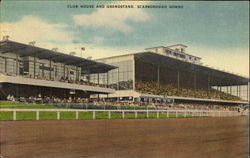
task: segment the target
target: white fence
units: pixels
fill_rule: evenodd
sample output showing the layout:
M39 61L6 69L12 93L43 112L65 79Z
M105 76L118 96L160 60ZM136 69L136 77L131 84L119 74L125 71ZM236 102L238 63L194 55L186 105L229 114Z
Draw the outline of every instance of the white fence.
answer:
M95 110L75 109L0 109L0 112L13 112L13 120L17 120L17 112L36 112L36 120L39 120L40 118L39 116L40 112L56 112L57 114L57 120L60 120L60 112L75 112L75 119L79 119L79 113L82 112L92 112L92 119L96 119L96 113L99 112L108 113L108 115L107 119L111 119L112 117L112 113L120 113L123 119L125 119L126 114L133 114L134 118L138 118L138 114L143 114L147 117L144 118L152 118L148 115L153 114L157 115L156 116L155 118L162 118L160 115L165 114L166 117L163 118L165 118L174 117L178 118L179 117L228 117L243 116L248 115L247 111L242 112L232 111L224 111L204 110L101 110L95 109Z

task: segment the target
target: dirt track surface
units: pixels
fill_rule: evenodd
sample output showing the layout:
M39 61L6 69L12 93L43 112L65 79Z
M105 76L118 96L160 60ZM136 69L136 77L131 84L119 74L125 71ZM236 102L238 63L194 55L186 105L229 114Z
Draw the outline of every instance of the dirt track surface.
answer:
M86 120L52 121L0 121L1 133L1 154L6 158L247 158L248 154L248 121L246 117L236 117L232 118L191 118L153 119L145 119L105 120Z

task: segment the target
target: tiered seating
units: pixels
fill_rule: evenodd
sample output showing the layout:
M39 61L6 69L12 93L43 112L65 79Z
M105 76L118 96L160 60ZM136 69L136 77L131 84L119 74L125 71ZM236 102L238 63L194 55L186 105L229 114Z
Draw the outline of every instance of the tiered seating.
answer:
M242 99L236 96L220 91L219 91L212 89L210 92L210 97L208 94L207 90L201 89L196 89L195 91L192 89L184 88L180 88L178 93L178 89L174 86L169 84L163 85L161 84L159 88L158 87L157 82L152 82L154 81L149 82L141 81L136 81L136 91L137 91L144 94L150 94L168 96L174 96L187 97L206 98L216 99L223 100L242 100Z
M67 78L63 78L63 77L59 80L55 80L52 78L50 79L46 77L42 77L37 75L34 77L30 75L24 75L20 77L29 78L42 80L55 81L64 82L68 83L77 84L83 85L94 86L106 88L109 88L108 85L103 84L99 84L91 82L84 81L82 80L78 81L74 80L71 79L66 77ZM7 73L9 74L2 73L6 75L15 77L17 75L13 74Z

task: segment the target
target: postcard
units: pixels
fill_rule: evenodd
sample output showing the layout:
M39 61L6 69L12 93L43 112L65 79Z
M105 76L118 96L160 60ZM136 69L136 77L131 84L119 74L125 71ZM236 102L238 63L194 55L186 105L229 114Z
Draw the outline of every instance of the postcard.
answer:
M249 1L243 1L124 1L63 1L49 0L45 1L33 0L2 0L0 4L1 13L0 18L0 158L127 158L199 158L204 157L222 158L249 157Z

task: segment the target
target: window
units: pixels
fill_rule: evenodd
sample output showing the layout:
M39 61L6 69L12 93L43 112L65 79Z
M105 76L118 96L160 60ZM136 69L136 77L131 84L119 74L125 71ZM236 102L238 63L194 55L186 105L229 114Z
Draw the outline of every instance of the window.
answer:
M5 58L0 57L0 72L5 72Z
M109 79L108 78L108 83L112 88L122 90L132 89L133 87L133 79L132 75L133 67L133 62L132 60L128 60L127 61L115 62L111 63L111 62L106 64L108 64L113 65L118 67L119 68L109 71L108 75ZM107 77L105 74L102 79L101 74L100 77L100 83L102 83L106 84L107 82ZM91 82L96 81L94 76L93 78L91 78ZM94 74L92 75L93 77L94 75Z
M185 56L181 54L180 57L184 59L185 59Z

